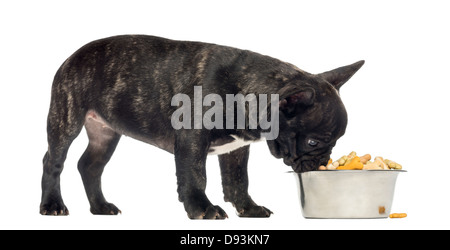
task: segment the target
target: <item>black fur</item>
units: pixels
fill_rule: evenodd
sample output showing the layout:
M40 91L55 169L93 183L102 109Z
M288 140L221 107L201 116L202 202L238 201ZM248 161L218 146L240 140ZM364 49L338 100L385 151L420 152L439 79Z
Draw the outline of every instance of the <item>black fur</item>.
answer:
M219 94L225 100L225 94L280 94L280 131L277 139L267 141L272 154L282 159L297 172L312 170L326 162L337 139L344 134L347 120L345 111L337 91L362 65L362 61L342 68L316 75L305 72L290 64L249 51L211 44L197 42L175 41L157 37L138 35L126 35L97 40L82 47L64 62L56 74L53 83L47 129L49 146L43 162L41 214L65 215L69 213L61 197L59 179L70 144L85 126L89 139L89 145L79 161L78 166L91 207L91 212L95 214L118 214L120 210L104 198L100 184L101 174L123 134L159 147L175 155L179 200L183 202L189 218L222 219L228 216L220 207L212 205L205 194L206 181L205 162L211 147L221 145L234 140L233 135L248 140L260 140L262 129L173 129L171 125L171 114L178 108L171 105L171 98L179 92L193 97L194 86L202 86L203 96L212 93ZM271 214L270 210L255 203L248 194L247 162L249 154L249 145L219 156L225 200L232 202L240 216L267 217ZM311 138L321 141L316 147L308 146L306 141Z

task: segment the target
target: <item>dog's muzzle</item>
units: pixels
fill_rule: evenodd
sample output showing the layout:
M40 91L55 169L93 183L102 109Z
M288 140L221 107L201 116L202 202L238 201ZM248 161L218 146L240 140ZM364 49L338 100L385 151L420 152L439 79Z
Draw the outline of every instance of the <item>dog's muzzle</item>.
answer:
M296 159L291 159L287 157L283 159L285 164L291 166L295 172L300 173L310 171L318 170L319 166L324 165L326 166L330 157L329 153L326 155L314 156L304 155Z
M319 166L324 165L326 166L330 158L331 152L333 145L328 148L323 149L319 151L314 151L306 153L299 152L292 154L289 149L289 147L284 146L284 147L274 140L270 141L268 140L269 147L273 156L277 158L283 158L283 162L287 165L292 167L294 171L298 173L310 171L318 170Z

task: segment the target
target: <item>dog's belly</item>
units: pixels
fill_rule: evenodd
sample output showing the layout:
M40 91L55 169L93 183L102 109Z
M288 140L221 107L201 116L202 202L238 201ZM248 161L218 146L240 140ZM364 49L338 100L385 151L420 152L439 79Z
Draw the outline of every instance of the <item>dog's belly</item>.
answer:
M114 131L119 134L123 135L128 136L137 140L153 145L166 151L173 154L174 152L174 137L169 135L152 136L136 133L131 132L124 128L120 128L113 126L99 115L95 110L89 110L85 116L85 125L89 123L94 124L99 128L104 128L110 129ZM95 139L95 134L92 139L96 140Z
M251 140L244 140L241 138L235 135L230 135L232 136L234 140L230 142L220 145L215 146L211 146L208 154L211 155L217 155L229 153L241 147L247 146L248 145L257 141Z
M158 147L167 151L173 154L174 152L173 148L174 144L174 140L167 138L150 138L146 136L138 135L134 133L130 133L121 129L114 128L107 122L102 118L101 118L97 112L93 110L89 110L85 117L85 126L87 123L94 124L98 128L106 129L104 128L110 129L116 132ZM208 154L211 155L217 155L229 153L237 149L248 145L254 142L260 141L262 139L256 140L245 140L235 135L231 135L225 139L220 139L212 144L209 149ZM94 134L90 140L96 141L95 134Z

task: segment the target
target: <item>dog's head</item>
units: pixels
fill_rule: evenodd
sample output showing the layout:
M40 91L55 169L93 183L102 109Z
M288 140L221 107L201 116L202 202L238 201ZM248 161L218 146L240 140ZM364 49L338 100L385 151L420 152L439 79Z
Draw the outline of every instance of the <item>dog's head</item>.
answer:
M332 149L335 146L336 142L345 132L347 124L347 113L339 95L339 89L364 64L364 60L353 64L315 75L307 74L292 80L280 90L279 134L277 138L273 140L267 140L268 145L272 154L278 158L283 158L285 164L292 166L294 172L302 172L316 170L321 165L326 165L330 157Z

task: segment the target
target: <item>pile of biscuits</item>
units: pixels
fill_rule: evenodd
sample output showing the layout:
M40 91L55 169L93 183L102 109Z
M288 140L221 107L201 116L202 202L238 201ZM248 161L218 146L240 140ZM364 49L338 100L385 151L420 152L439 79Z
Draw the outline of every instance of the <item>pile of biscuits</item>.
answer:
M329 160L327 166L320 166L318 170L388 170L392 169L397 170L403 169L401 165L393 161L387 159L383 159L383 158L379 156L375 157L373 161L371 161L371 154L366 154L362 156L357 156L356 152L352 151L349 155L345 155L340 158L336 161Z

